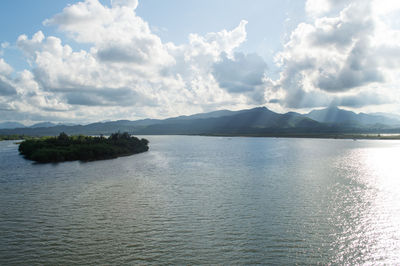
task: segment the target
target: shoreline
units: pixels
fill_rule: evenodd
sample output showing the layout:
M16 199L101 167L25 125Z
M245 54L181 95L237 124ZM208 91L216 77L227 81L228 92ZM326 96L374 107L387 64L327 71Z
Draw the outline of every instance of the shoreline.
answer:
M400 140L400 134L363 134L358 134L136 134L136 136L194 136L217 137L245 137L266 138L298 138L331 139L368 140Z
M303 138L326 139L342 139L365 140L400 140L400 134L380 134L362 133L356 134L352 133L346 134L312 134L314 133L306 134L302 133L296 134L289 133L287 134L134 134L140 136L197 136L220 137L246 137L269 138ZM17 140L21 142L26 139L35 139L41 137L23 136L26 138L16 138L2 139L0 134L0 141L7 140Z
M276 138L305 138L326 139L342 139L365 140L400 140L400 134L200 134L196 136L228 137L253 137ZM192 134L187 136L193 136Z

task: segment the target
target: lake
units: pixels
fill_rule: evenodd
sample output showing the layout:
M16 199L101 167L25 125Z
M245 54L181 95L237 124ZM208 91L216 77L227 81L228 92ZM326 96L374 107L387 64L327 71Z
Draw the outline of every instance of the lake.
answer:
M281 264L400 264L400 141L364 140L303 139L181 136L146 136L150 141L150 150L145 153L109 160L90 162L69 162L54 164L35 164L22 158L14 141L0 141L0 264L48 265L71 264Z

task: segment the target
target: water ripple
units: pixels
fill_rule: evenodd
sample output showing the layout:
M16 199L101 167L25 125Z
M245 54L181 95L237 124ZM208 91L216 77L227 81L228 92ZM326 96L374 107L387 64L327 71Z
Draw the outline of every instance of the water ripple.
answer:
M33 164L19 157L15 143L4 141L0 143L0 265L131 264L349 264L400 264L400 186L398 158L400 154L400 141L362 141L302 139L227 138L169 136L150 136L151 150L146 153L110 160L85 163L73 162L44 165Z

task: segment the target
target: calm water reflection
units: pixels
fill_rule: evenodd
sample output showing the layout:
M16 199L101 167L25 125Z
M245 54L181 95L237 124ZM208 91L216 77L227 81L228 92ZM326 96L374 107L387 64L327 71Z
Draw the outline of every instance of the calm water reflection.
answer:
M150 136L150 152L111 160L84 163L76 162L40 165L26 161L18 155L17 146L11 141L0 142L0 264L131 264L135 263L204 264L243 264L262 263L291 264L338 263L342 264L375 263L400 264L400 165L398 159L400 155L400 141L372 141L256 138L226 138L174 136Z

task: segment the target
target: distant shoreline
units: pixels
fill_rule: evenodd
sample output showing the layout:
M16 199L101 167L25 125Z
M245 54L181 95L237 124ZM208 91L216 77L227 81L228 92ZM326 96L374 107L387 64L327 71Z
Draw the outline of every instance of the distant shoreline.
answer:
M195 136L218 137L245 137L266 138L300 138L331 139L342 139L365 140L400 140L400 134L365 134L359 133L361 134L135 134L138 136Z
M200 134L197 136L203 136L226 137L253 137L276 138L307 138L328 139L342 139L365 140L400 140L400 134Z
M320 139L342 139L365 140L400 140L400 134L369 134L365 133L353 134L306 134L302 133L296 134L289 133L287 134L135 134L138 136L197 136L220 137L247 137L270 138L306 138L313 139L311 138ZM19 140L41 138L39 137L29 136L10 138L1 138L2 136L0 134L0 140Z

